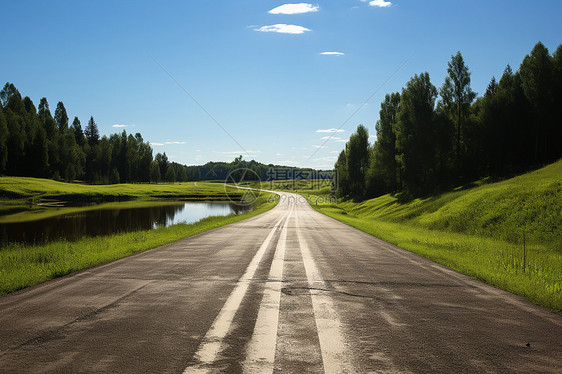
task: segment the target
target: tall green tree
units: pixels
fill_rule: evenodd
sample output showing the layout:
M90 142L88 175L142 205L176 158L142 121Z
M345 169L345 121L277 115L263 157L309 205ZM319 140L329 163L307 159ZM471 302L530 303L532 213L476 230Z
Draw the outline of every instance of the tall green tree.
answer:
M347 154L345 149L340 152L340 153L334 167L334 183L336 187L336 192L338 196L343 197L347 196L350 191L350 187L348 171L347 164Z
M28 166L28 170L31 176L38 177L47 178L51 176L49 161L49 143L47 139L47 135L45 130L37 120L37 125L32 128L31 137L31 143L27 154Z
M163 154L159 153L156 154L155 159L159 167L160 173L161 178L165 178L167 170L169 166L169 161L167 156L165 152Z
M552 148L551 136L556 132L553 125L556 122L552 115L555 111L555 107L561 104L555 101L553 96L554 90L554 68L553 61L546 47L539 41L534 47L530 54L524 58L519 70L521 77L523 90L525 94L532 106L534 120L532 124L535 130L535 160L539 162L552 161L556 152Z
M370 171L373 176L379 175L384 185L384 192L396 191L397 185L396 137L394 128L397 122L397 117L400 105L400 92L385 95L385 99L381 104L381 108L379 112L379 119L375 125L377 138L372 150Z
M140 133L136 133L135 137L137 141L138 152L138 162L137 166L138 170L137 173L138 181L145 182L150 182L150 166L153 159L152 153L152 149L149 143L144 141Z
M350 189L350 193L354 196L361 197L365 195L366 189L366 179L369 162L369 136L367 128L363 125L359 125L355 133L351 135L349 140L346 145L347 163L347 171L349 179Z
M8 130L8 136L6 143L8 154L6 169L6 173L9 175L21 176L25 175L26 168L25 161L25 147L28 136L25 127L25 123L22 117L14 113L10 107L4 112Z
M168 167L165 177L166 182L173 183L176 181L176 175L175 171L173 167Z
M39 117L42 122L47 135L47 138L51 141L53 141L56 135L57 127L55 120L54 120L50 111L49 106L47 99L44 96L40 101L38 109L38 113Z
M562 157L562 105L558 104L562 101L562 44L557 47L557 48L552 57L554 73L554 89L553 94L554 100L558 103L555 107L555 111L553 115L555 120L552 125L554 129L553 140L554 144L553 145L554 150L558 150L558 152L554 152L553 157L558 158Z
M76 143L80 146L83 147L86 142L86 139L84 133L82 129L80 119L79 121L78 117L74 117L72 124L71 130L75 138Z
M4 173L6 169L8 158L8 149L7 145L8 133L8 129L7 122L4 115L2 110L0 110L0 175Z
M457 172L460 172L461 164L461 147L462 125L463 118L467 116L470 106L476 97L476 93L471 89L470 85L471 79L468 67L465 63L460 50L456 55L452 56L447 69L448 74L440 91L444 105L448 110L456 116L457 133L456 136L456 160Z
M23 114L24 110L25 110L22 101L21 95L14 85L14 84L7 82L4 87L0 93L0 103L2 107L5 111L9 109L13 111L14 113L19 114Z
M158 163L156 161L152 161L150 164L150 182L153 183L159 183L161 179L160 170Z
M67 114L67 112L64 106L63 102L59 101L55 110L55 114L54 119L60 133L64 133L68 130L68 126L69 118Z
M411 78L402 92L397 125L395 126L398 151L401 155L400 159L402 163L404 187L411 193L416 195L428 192L435 184L435 161L436 147L434 117L435 100L437 96L437 90L430 80L429 74L425 72Z
M99 141L99 131L97 125L94 120L93 116L91 116L90 120L89 120L84 132L89 145L92 146L96 145Z

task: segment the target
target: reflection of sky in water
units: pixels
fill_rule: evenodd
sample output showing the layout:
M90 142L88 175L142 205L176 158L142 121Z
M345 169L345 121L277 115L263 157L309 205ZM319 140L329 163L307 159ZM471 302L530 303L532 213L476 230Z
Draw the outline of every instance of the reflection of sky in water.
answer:
M0 223L0 248L6 243L12 242L31 243L43 243L58 239L75 240L85 237L108 235L124 232L130 232L165 227L180 223L193 223L210 216L224 216L234 213L238 214L246 209L230 203L222 202L181 202L174 204L155 205L144 207L131 207L128 203L116 208L104 208L89 210L76 213L69 213L38 220L15 223Z
M187 203L183 206L178 208L178 210L166 216L166 220L165 224L158 222L154 223L153 228L164 227L180 223L193 223L210 216L225 216L235 212L233 205L228 203Z

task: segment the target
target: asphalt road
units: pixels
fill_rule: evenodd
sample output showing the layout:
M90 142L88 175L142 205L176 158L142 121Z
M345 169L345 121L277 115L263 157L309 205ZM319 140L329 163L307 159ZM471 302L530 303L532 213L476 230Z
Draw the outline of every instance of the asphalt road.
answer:
M562 373L562 316L391 245L316 212L296 195L282 194L281 204L267 213L118 261L51 281L0 298L0 373L71 373L94 372L121 373L202 373L206 372L297 373Z

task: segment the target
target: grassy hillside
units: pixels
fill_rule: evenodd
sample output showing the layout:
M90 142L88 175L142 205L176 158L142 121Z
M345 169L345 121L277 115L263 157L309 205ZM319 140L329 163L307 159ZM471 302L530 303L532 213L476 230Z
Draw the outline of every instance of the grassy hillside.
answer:
M558 311L562 311L562 160L536 171L497 183L478 182L473 187L403 203L396 197L388 195L358 203L348 201L335 204L327 204L316 196L309 197L313 207L325 214L385 240L491 284L526 297L531 301Z
M470 234L515 242L521 241L525 231L527 241L541 243L562 250L562 160L539 170L497 183L483 184L477 187L452 192L428 198L414 200L407 203L400 203L396 197L387 195L356 204L350 202L340 204L336 207L346 210L348 214L358 217L363 217L398 223L406 223L429 229Z

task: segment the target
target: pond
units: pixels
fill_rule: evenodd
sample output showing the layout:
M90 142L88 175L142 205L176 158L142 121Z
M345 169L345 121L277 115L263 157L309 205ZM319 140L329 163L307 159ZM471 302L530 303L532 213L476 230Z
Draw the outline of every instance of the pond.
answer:
M48 214L51 209L55 215L50 217L20 222L0 223L0 247L10 242L16 242L29 244L42 243L59 239L76 240L86 236L110 235L115 233L145 230L169 226L180 223L193 223L210 216L225 216L231 214L239 214L249 209L232 203L224 202L178 202L156 203L115 203L97 208L88 207L82 210L74 208L74 212L66 213L71 208L46 208ZM29 216L33 216L33 212L26 212ZM7 217L3 217L5 222Z

